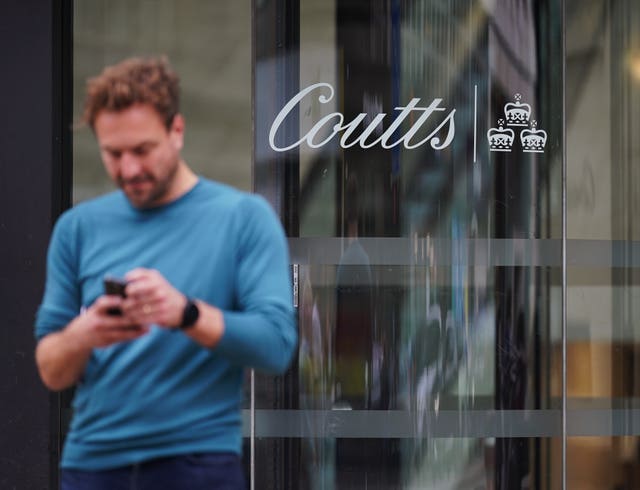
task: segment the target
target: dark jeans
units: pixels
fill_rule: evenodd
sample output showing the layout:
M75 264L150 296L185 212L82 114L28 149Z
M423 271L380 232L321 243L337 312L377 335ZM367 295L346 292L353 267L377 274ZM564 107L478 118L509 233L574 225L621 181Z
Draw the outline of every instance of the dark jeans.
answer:
M247 490L240 458L234 454L205 453L163 458L115 469L96 471L88 471L69 469L62 469L62 490Z

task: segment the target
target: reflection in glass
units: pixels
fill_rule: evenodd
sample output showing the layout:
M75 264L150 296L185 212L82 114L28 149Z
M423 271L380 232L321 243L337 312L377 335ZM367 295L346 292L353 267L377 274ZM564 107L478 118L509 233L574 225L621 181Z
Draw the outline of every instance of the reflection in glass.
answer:
M640 128L640 81L637 76L638 49L640 45L640 4L633 0L610 2L592 0L586 3L573 1L567 2L567 105L568 237L577 250L588 249L591 253L568 270L568 328L567 341L568 385L568 408L576 427L569 425L568 451L567 474L569 488L598 489L602 488L631 489L640 487L640 455L635 424L640 386L639 355L640 321L637 252L640 185L638 136Z
M640 447L638 437L627 436L623 437L574 437L568 438L567 462L569 473L567 487L591 490L611 488L612 489L637 489L640 482L640 473L637 460ZM582 469L578 471L578 467Z
M409 1L371 2L301 0L300 15L280 31L266 20L278 18L282 3L260 2L256 10L256 149L257 185L286 216L294 265L298 263L300 348L297 365L285 382L264 381L256 400L258 411L293 409L302 419L296 439L262 439L258 455L279 454L271 465L257 459L257 482L278 474L278 460L287 468L283 477L292 488L555 488L560 479L560 448L550 437L560 436L553 396L560 396L559 360L561 298L560 277L562 121L561 100L560 2ZM501 118L516 124L511 152L492 151L489 133ZM267 136L281 108L301 91L316 85L289 114L271 143ZM360 426L375 413L382 413L381 426ZM527 139L525 131L542 131L547 139ZM297 172L295 186L289 181L292 168Z

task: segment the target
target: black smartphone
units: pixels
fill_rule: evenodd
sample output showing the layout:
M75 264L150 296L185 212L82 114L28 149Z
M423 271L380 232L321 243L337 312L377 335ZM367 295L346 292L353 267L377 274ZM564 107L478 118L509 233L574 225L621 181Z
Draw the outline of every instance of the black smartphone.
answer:
M124 279L109 276L104 278L104 290L105 294L110 295L117 295L126 298L126 292L125 290L127 283ZM117 316L122 315L122 311L118 308L112 308L106 311L110 315L115 315Z

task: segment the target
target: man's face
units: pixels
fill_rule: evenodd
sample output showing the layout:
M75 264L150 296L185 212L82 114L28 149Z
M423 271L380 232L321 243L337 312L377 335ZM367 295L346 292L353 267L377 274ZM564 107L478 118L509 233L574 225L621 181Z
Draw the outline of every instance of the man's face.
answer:
M121 111L101 111L95 119L94 129L100 148L102 160L110 177L124 192L133 206L140 208L150 208L166 203L177 197L174 193L176 188L176 174L181 162L180 151L183 145L184 121L180 115L175 116L171 126L168 130L161 117L151 105L137 104Z

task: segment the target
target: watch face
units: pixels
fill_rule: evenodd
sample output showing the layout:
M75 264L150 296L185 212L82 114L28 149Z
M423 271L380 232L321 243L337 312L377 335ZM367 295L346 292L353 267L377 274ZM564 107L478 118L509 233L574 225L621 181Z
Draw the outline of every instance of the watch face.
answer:
M183 318L181 328L188 328L193 326L196 322L199 316L199 310L197 305L190 299L188 300L183 313Z

